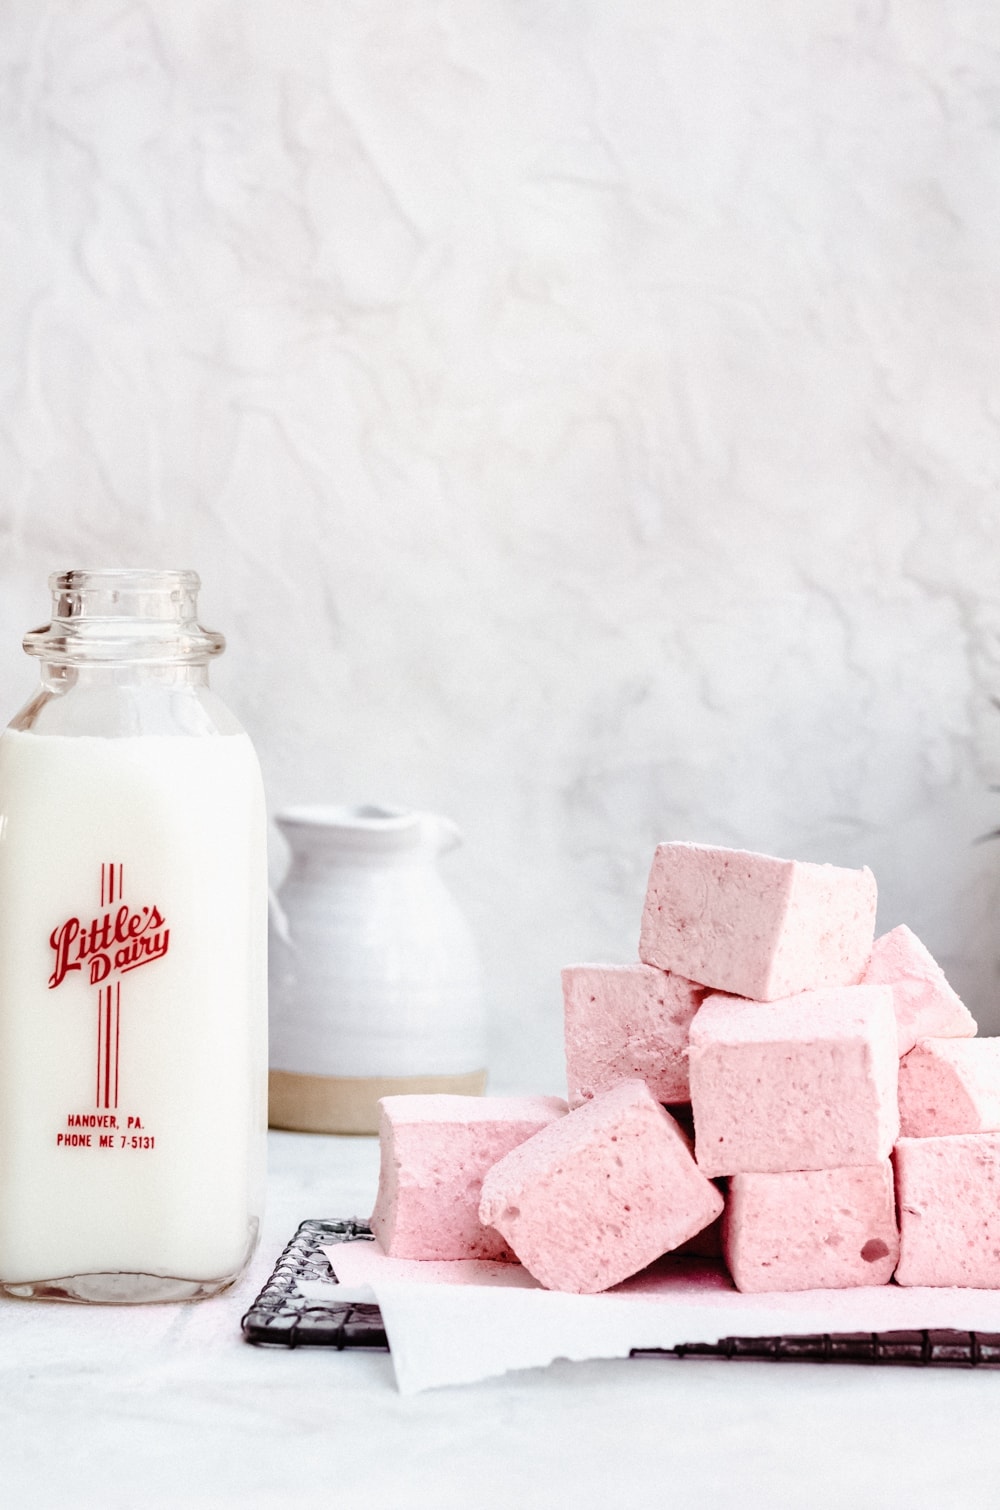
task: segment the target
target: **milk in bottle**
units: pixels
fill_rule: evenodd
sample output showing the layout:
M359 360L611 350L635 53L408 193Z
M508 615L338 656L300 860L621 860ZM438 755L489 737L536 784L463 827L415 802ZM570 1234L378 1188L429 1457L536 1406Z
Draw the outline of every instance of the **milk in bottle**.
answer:
M208 687L207 661L224 647L221 637L198 626L194 572L94 571L55 575L52 624L27 636L24 648L41 659L42 688L0 738L0 1286L17 1296L124 1302L191 1298L213 1294L239 1276L255 1245L263 1192L266 1058L264 810L259 768L249 739Z

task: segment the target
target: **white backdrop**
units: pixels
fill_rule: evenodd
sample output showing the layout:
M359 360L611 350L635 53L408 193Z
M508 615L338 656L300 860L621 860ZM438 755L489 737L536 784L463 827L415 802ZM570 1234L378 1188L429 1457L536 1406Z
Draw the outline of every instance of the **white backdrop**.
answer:
M648 859L657 839L680 836L873 867L881 885L880 926L910 921L987 1027L1000 1029L1000 847L972 842L1000 820L1000 714L990 700L1000 689L1000 12L993 3L820 4L634 0L181 0L125 6L108 0L8 0L0 14L0 573L0 693L12 711L34 681L18 638L46 614L45 574L58 566L137 563L194 566L203 573L205 619L231 640L216 680L257 740L272 802L381 799L445 810L466 829L467 848L448 862L488 960L495 1085L560 1086L559 965L572 960L633 957Z

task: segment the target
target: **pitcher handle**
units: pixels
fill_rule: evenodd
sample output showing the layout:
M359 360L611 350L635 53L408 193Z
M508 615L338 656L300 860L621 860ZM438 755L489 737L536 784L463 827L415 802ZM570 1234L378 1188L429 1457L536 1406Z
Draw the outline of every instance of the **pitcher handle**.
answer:
M268 890L268 910L269 922L278 941L288 948L293 948L290 926L287 915L274 888L269 885Z

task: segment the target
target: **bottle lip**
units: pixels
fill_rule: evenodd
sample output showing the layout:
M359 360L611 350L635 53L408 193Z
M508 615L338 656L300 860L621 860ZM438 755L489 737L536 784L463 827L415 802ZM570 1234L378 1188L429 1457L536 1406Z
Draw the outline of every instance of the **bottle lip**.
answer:
M124 588L134 591L154 593L179 591L197 594L201 586L199 574L192 569L163 569L112 567L78 568L51 573L47 583L55 599L57 594L93 590L120 591Z
M151 663L203 662L223 652L225 637L200 625L197 620L197 595L201 585L198 573L192 570L103 567L60 571L49 575L53 603L51 622L25 634L22 645L27 653L57 664L146 662Z

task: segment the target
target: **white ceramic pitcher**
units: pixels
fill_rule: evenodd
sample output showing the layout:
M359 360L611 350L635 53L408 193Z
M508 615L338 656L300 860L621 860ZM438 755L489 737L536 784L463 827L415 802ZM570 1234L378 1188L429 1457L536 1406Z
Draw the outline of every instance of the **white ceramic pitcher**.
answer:
M439 1092L480 1094L485 1086L485 1036L480 963L468 924L438 871L438 857L461 842L457 826L433 814L373 807L317 807L288 808L275 818L291 849L291 867L272 905L270 937L270 1125L304 1131L376 1132L378 1097L389 1094Z

